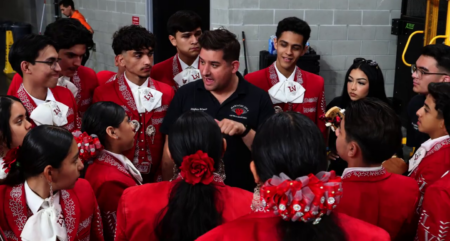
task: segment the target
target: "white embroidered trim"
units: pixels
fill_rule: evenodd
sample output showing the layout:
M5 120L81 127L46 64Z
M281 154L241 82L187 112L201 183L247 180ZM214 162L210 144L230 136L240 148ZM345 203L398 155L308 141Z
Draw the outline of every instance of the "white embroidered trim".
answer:
M173 76L174 78L178 73L179 75L180 71L178 67L178 54L176 54L173 58L172 64Z
M353 176L358 177L368 177L381 176L386 174L386 170L383 168L380 169L375 171L366 171L360 170L350 171L343 176L342 179L344 179L349 178Z
M278 83L279 81L277 73L275 67L275 61L269 68L269 77L271 81L272 86ZM301 71L299 67L296 67L296 82L302 85L303 83L302 75Z
M15 235L13 231L11 231L7 230L9 231L4 231L5 236L8 240L12 240L17 241L19 240Z
M318 97L314 97L312 98L304 98L303 104L304 103L316 103L318 99Z
M10 196L11 198L9 202L9 206L12 212L13 217L16 225L17 225L19 231L22 231L28 218L24 214L24 208L22 205L21 198L23 194L22 190L23 186L23 184L19 184L21 185L14 186L11 191Z
M137 111L137 108L134 100L133 97L130 92L129 92L124 80L124 75L122 75L118 78L117 83L119 86L119 90L123 96L126 101L127 101L127 105L133 109L135 111Z
M312 113L316 112L316 108L315 107L307 108L304 107L303 109L303 113Z
M64 203L65 214L65 224L66 224L68 240L71 240L70 234L74 231L75 227L75 204L73 200L71 198L69 192L65 190L61 190L61 196Z
M120 164L110 155L105 152L102 152L98 158L98 161L104 162L112 166L117 168L120 171L126 174L126 175L130 175L128 171Z
M152 125L157 125L162 123L164 118L159 118L155 119L152 119Z
M85 220L79 224L78 232L76 233L79 233L84 229L89 227L92 221L92 215Z
M447 139L441 142L435 144L430 151L428 151L425 157L426 157L433 154L434 153L438 151L443 147L450 144L450 138Z
M159 107L154 110L155 114L157 112L161 112L169 110L168 109L169 105L163 105Z
M17 92L17 94L22 103L25 107L27 110L30 115L35 108L31 102L30 101L28 95L25 90L23 86L23 84L22 83Z
M87 99L82 100L81 105L81 106L90 105L92 101L92 97Z
M110 231L111 236L115 234L117 218L116 215L116 211L107 211L109 212L105 212L103 216L106 218L106 222L108 226L109 227L105 227Z
M75 72L75 73L72 79L73 79L73 84L77 87L78 91L77 96L76 94L75 98L77 105L78 105L81 99L81 94L82 90L81 81L79 77L77 72Z

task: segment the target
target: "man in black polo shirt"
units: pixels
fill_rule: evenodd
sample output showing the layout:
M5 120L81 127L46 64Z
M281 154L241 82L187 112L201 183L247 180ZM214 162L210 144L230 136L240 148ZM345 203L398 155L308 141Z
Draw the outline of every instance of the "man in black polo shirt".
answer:
M215 118L227 142L227 148L223 158L227 177L225 181L227 185L238 187L252 191L255 185L249 166L252 159L250 150L256 130L260 124L274 112L270 98L267 93L246 81L238 71L240 65L239 61L240 47L235 35L224 29L205 32L199 39L201 50L199 55L200 69L203 78L183 86L176 92L160 129L161 133L168 134L171 126L182 113L192 110L197 111L203 111ZM163 180L172 178L173 161L168 157L167 138L162 162Z
M412 98L409 103L407 108L407 112L410 122L407 127L407 146L414 147L416 151L423 142L427 141L430 137L426 134L419 132L417 124L418 120L418 116L416 114L419 109L424 106L425 99L428 93L428 84L434 82L450 82L450 47L443 44L438 44L434 45L429 45L424 47L421 55L418 59L415 64L412 65L413 91L418 94Z

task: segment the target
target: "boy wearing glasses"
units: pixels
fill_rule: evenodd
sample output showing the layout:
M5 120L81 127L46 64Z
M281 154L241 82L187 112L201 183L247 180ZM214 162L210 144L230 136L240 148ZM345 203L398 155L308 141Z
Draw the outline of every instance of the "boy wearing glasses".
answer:
M416 112L423 107L428 91L428 87L429 83L438 82L450 82L450 47L443 44L437 44L435 45L429 45L424 47L421 55L416 62L416 63L411 66L413 82L413 91L418 94L411 99L407 108L407 112L410 122L410 123L407 127L407 146L413 147L417 150L421 145L424 142L430 138L428 134L420 132L417 125L418 119Z
M428 187L441 178L443 174L450 170L450 138L447 129L449 127L450 97L450 83L429 83L428 89L424 105L417 111L418 121L417 123L419 131L428 135L431 138L424 142L409 161L409 166L410 176L416 180L423 197ZM423 203L421 199L419 206Z
M13 96L19 98L27 110L33 125L50 125L61 126L70 131L80 128L76 125L77 113L77 106L74 98L69 89L57 86L57 84L61 68L58 62L60 61L54 44L49 38L39 35L29 35L15 42L12 46L9 55L9 60L13 69L23 78L23 82Z
M276 34L277 38L274 45L277 52L277 61L267 68L249 74L244 77L247 81L269 93L276 112L289 111L294 111L302 114L310 118L318 126L322 133L325 133L325 122L319 118L325 111L324 81L322 77L305 71L296 66L298 59L305 54L308 48L306 44L310 36L311 30L308 24L304 21L295 17L289 17L280 21L277 27Z
M85 54L93 45L92 36L89 32L77 19L65 18L52 23L47 26L44 35L51 39L55 43L55 47L58 52L59 62L61 69L59 73L60 74L57 85L63 87L68 88L72 93L76 101L78 112L77 116L82 117L84 113L91 104L94 91L98 84L95 71L87 67L81 65L82 58ZM8 91L8 95L14 95L19 88L22 82L22 78L16 74L12 81ZM78 125L81 125L81 119L79 121Z

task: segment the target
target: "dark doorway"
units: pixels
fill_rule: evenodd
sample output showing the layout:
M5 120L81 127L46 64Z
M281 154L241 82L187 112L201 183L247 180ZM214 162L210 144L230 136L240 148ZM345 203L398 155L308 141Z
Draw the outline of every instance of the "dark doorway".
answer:
M178 0L153 0L153 32L156 37L156 46L154 60L155 64L159 62L163 61L171 57L176 54L176 50L171 44L168 39L167 22L170 16L176 12L180 10L191 10L196 12L201 16L203 25L202 28L203 31L210 29L210 0L198 0L194 1Z

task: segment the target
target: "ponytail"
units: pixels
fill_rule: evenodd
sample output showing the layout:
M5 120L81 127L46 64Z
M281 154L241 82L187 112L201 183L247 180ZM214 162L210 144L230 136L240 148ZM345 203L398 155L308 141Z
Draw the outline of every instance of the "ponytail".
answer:
M219 128L214 119L204 112L196 111L189 111L180 116L171 128L168 139L168 144L170 152L175 164L181 170L170 193L168 205L160 213L156 221L156 227L152 227L155 231L156 236L162 241L191 241L196 239L210 230L222 223L222 212L215 207L221 207L220 203L218 204L216 198L216 189L214 182L221 178L215 171L221 169L219 164L223 151L223 137Z
M222 215L216 210L215 198L216 188L212 185L207 185L200 183L192 185L182 180L176 183L171 191L167 208L162 210L160 214L164 216L156 227L156 235L159 240L170 241L191 241L196 239L210 230L222 223Z

